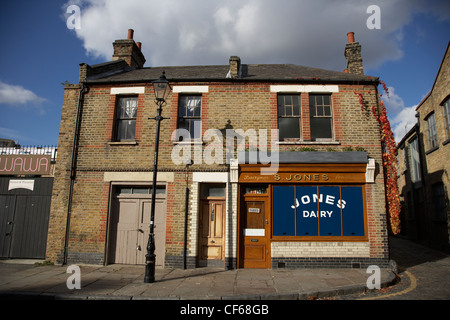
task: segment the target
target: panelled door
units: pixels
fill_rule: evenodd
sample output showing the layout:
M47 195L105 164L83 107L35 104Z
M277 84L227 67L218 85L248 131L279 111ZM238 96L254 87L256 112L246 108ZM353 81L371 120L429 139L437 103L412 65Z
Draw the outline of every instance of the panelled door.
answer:
M199 226L199 264L204 266L215 262L223 261L225 253L224 246L225 220L225 201L217 200L201 200L201 206Z
M145 264L145 256L147 252L147 245L149 234L149 229L152 199L150 195L134 194L123 194L118 193L113 199L112 208L109 248L109 263L130 264ZM155 210L155 241L156 247L155 251L156 259L156 266L163 266L165 253L165 211L166 203L165 198L157 194Z
M51 201L51 196L0 196L0 258L15 258L44 259L45 257L50 205Z
M32 178L28 179L2 178L0 180L0 258L12 258L41 259L45 258L52 189L53 183L53 178ZM31 182L33 186L33 190L22 188L9 188L10 182L15 180L25 180Z
M271 259L270 256L270 223L267 197L246 197L241 210L240 247L240 257L239 266L243 268L270 268Z

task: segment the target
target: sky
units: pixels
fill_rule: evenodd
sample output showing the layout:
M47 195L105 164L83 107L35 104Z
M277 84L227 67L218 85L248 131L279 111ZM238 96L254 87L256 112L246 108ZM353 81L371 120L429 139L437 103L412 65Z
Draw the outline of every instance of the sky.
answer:
M134 29L134 40L142 43L142 50L146 59L145 66L226 65L230 56L239 56L243 64L287 63L338 71L343 71L346 67L344 52L348 32L352 31L362 47L364 74L379 77L389 87L389 100L384 93L382 98L386 104L390 121L397 141L415 124L415 108L430 91L436 76L450 38L450 0L197 0L82 0L47 1L24 0L19 1L2 1L0 13L0 38L2 42L0 53L0 138L12 139L22 145L57 146L65 82L78 83L79 63L95 64L110 61L113 53L112 43L118 39L126 39L128 29ZM66 10L73 4L79 11Z

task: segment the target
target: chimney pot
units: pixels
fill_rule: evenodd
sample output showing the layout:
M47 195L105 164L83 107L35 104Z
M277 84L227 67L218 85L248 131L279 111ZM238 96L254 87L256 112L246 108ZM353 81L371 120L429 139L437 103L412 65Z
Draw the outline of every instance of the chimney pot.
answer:
M131 40L133 39L134 31L133 29L128 29L128 37L127 39Z
M354 37L354 32L348 32L347 35L348 39L348 43L352 43L355 42Z
M348 69L344 69L345 74L346 73L349 73Z
M141 42L137 42L136 44L139 50L141 50L142 46L142 43Z

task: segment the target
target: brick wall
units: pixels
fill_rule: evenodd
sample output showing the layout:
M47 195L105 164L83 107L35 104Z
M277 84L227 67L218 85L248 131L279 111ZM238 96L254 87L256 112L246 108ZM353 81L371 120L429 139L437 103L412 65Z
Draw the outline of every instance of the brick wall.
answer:
M404 165L404 158L403 149L408 148L411 137L415 134L418 138L422 171L422 177L420 182L412 183L409 172L411 168L407 166L403 167L400 173L399 187L403 197L405 218L407 219L404 224L405 228L404 232L410 239L421 241L440 249L450 250L450 210L448 197L450 185L450 180L448 174L450 167L448 160L450 156L450 136L446 133L445 126L444 110L443 105L450 96L450 52L448 46L431 91L417 107L418 119L417 133L413 133L406 137L402 143L399 152L399 162ZM437 203L433 195L433 186L443 185L446 205L446 213L438 214ZM427 119L433 114L435 119L437 135L437 146L433 147L429 144L429 135Z
M138 95L138 113L136 125L136 141L132 143L118 143L113 141L114 111L118 95L111 95L111 87L130 87L134 85L92 85L84 97L77 152L77 174L74 186L69 243L69 258L104 263L109 207L109 182L102 181L104 172L152 172L156 121L149 119L156 116L152 84L135 84L145 88L145 92ZM338 93L332 94L335 141L328 143L311 142L288 144L279 143L280 150L287 149L297 150L305 146L320 151L340 152L351 149L362 148L377 162L376 182L366 186L366 193L369 243L333 244L314 243L308 252L315 257L327 257L333 248L346 257L352 252L359 257L378 259L387 259L387 243L383 180L378 125L369 108L377 103L377 90L373 86L340 84ZM209 92L202 94L202 132L211 129L269 130L277 128L277 94L270 91L270 82L191 82L172 84L179 86L187 85L209 86ZM177 110L180 93L173 93L168 99L162 115L171 119L162 120L159 156L159 169L163 172L174 172L174 181L167 184L166 253L166 264L179 265L183 252L184 238L185 166L173 164L170 153L175 145L170 136L177 126ZM54 187L47 252L48 260L61 261L64 250L64 239L68 208L68 199L70 180L70 165L76 108L80 86L66 86L65 91L59 138L58 157ZM302 111L304 115L302 125L304 141L309 139L309 104L308 93L301 93ZM226 172L229 168L223 164L206 165L203 161L190 167L190 171ZM196 252L196 230L189 229L188 249L192 265ZM228 189L233 193L230 199L235 218L237 213L236 185ZM236 258L237 243L229 243L226 249L228 257ZM356 92L362 93L367 106L367 110L361 110ZM293 244L283 247L277 244L281 251L271 250L275 257L282 255ZM190 205L191 212L195 210L197 198L193 197L191 192ZM195 215L190 213L190 228L194 223ZM191 191L198 190L198 185L191 184ZM237 228L235 222L229 227ZM209 146L205 142L203 150Z

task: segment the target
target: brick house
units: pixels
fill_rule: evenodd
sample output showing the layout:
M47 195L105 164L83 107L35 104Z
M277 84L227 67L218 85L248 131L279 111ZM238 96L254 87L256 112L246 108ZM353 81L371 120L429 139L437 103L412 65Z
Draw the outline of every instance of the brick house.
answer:
M60 262L107 264L114 263L143 264L145 259L151 197L156 108L152 82L164 72L173 90L163 109L160 138L155 225L157 266L183 268L214 266L229 268L362 267L372 264L386 266L389 260L384 187L379 126L369 110L362 110L357 93L363 94L367 106L378 105L378 78L364 75L360 45L349 32L345 53L348 63L346 72L339 72L287 64L244 64L238 56L231 56L227 64L214 66L144 67L145 59L140 50L141 44L133 41L133 31L129 30L128 39L115 41L113 60L99 65L80 64L80 84L66 85L65 90L58 147L59 155L55 176L47 251L48 260Z
M450 61L449 42L437 75L431 90L416 108L417 123L402 139L398 145L397 150L399 162L399 189L401 193L403 204L403 221L402 225L403 233L410 239L425 243L436 248L449 250L450 233L449 216L449 201L448 192L450 185L448 174L450 167L449 163L450 151L449 147L450 137Z

